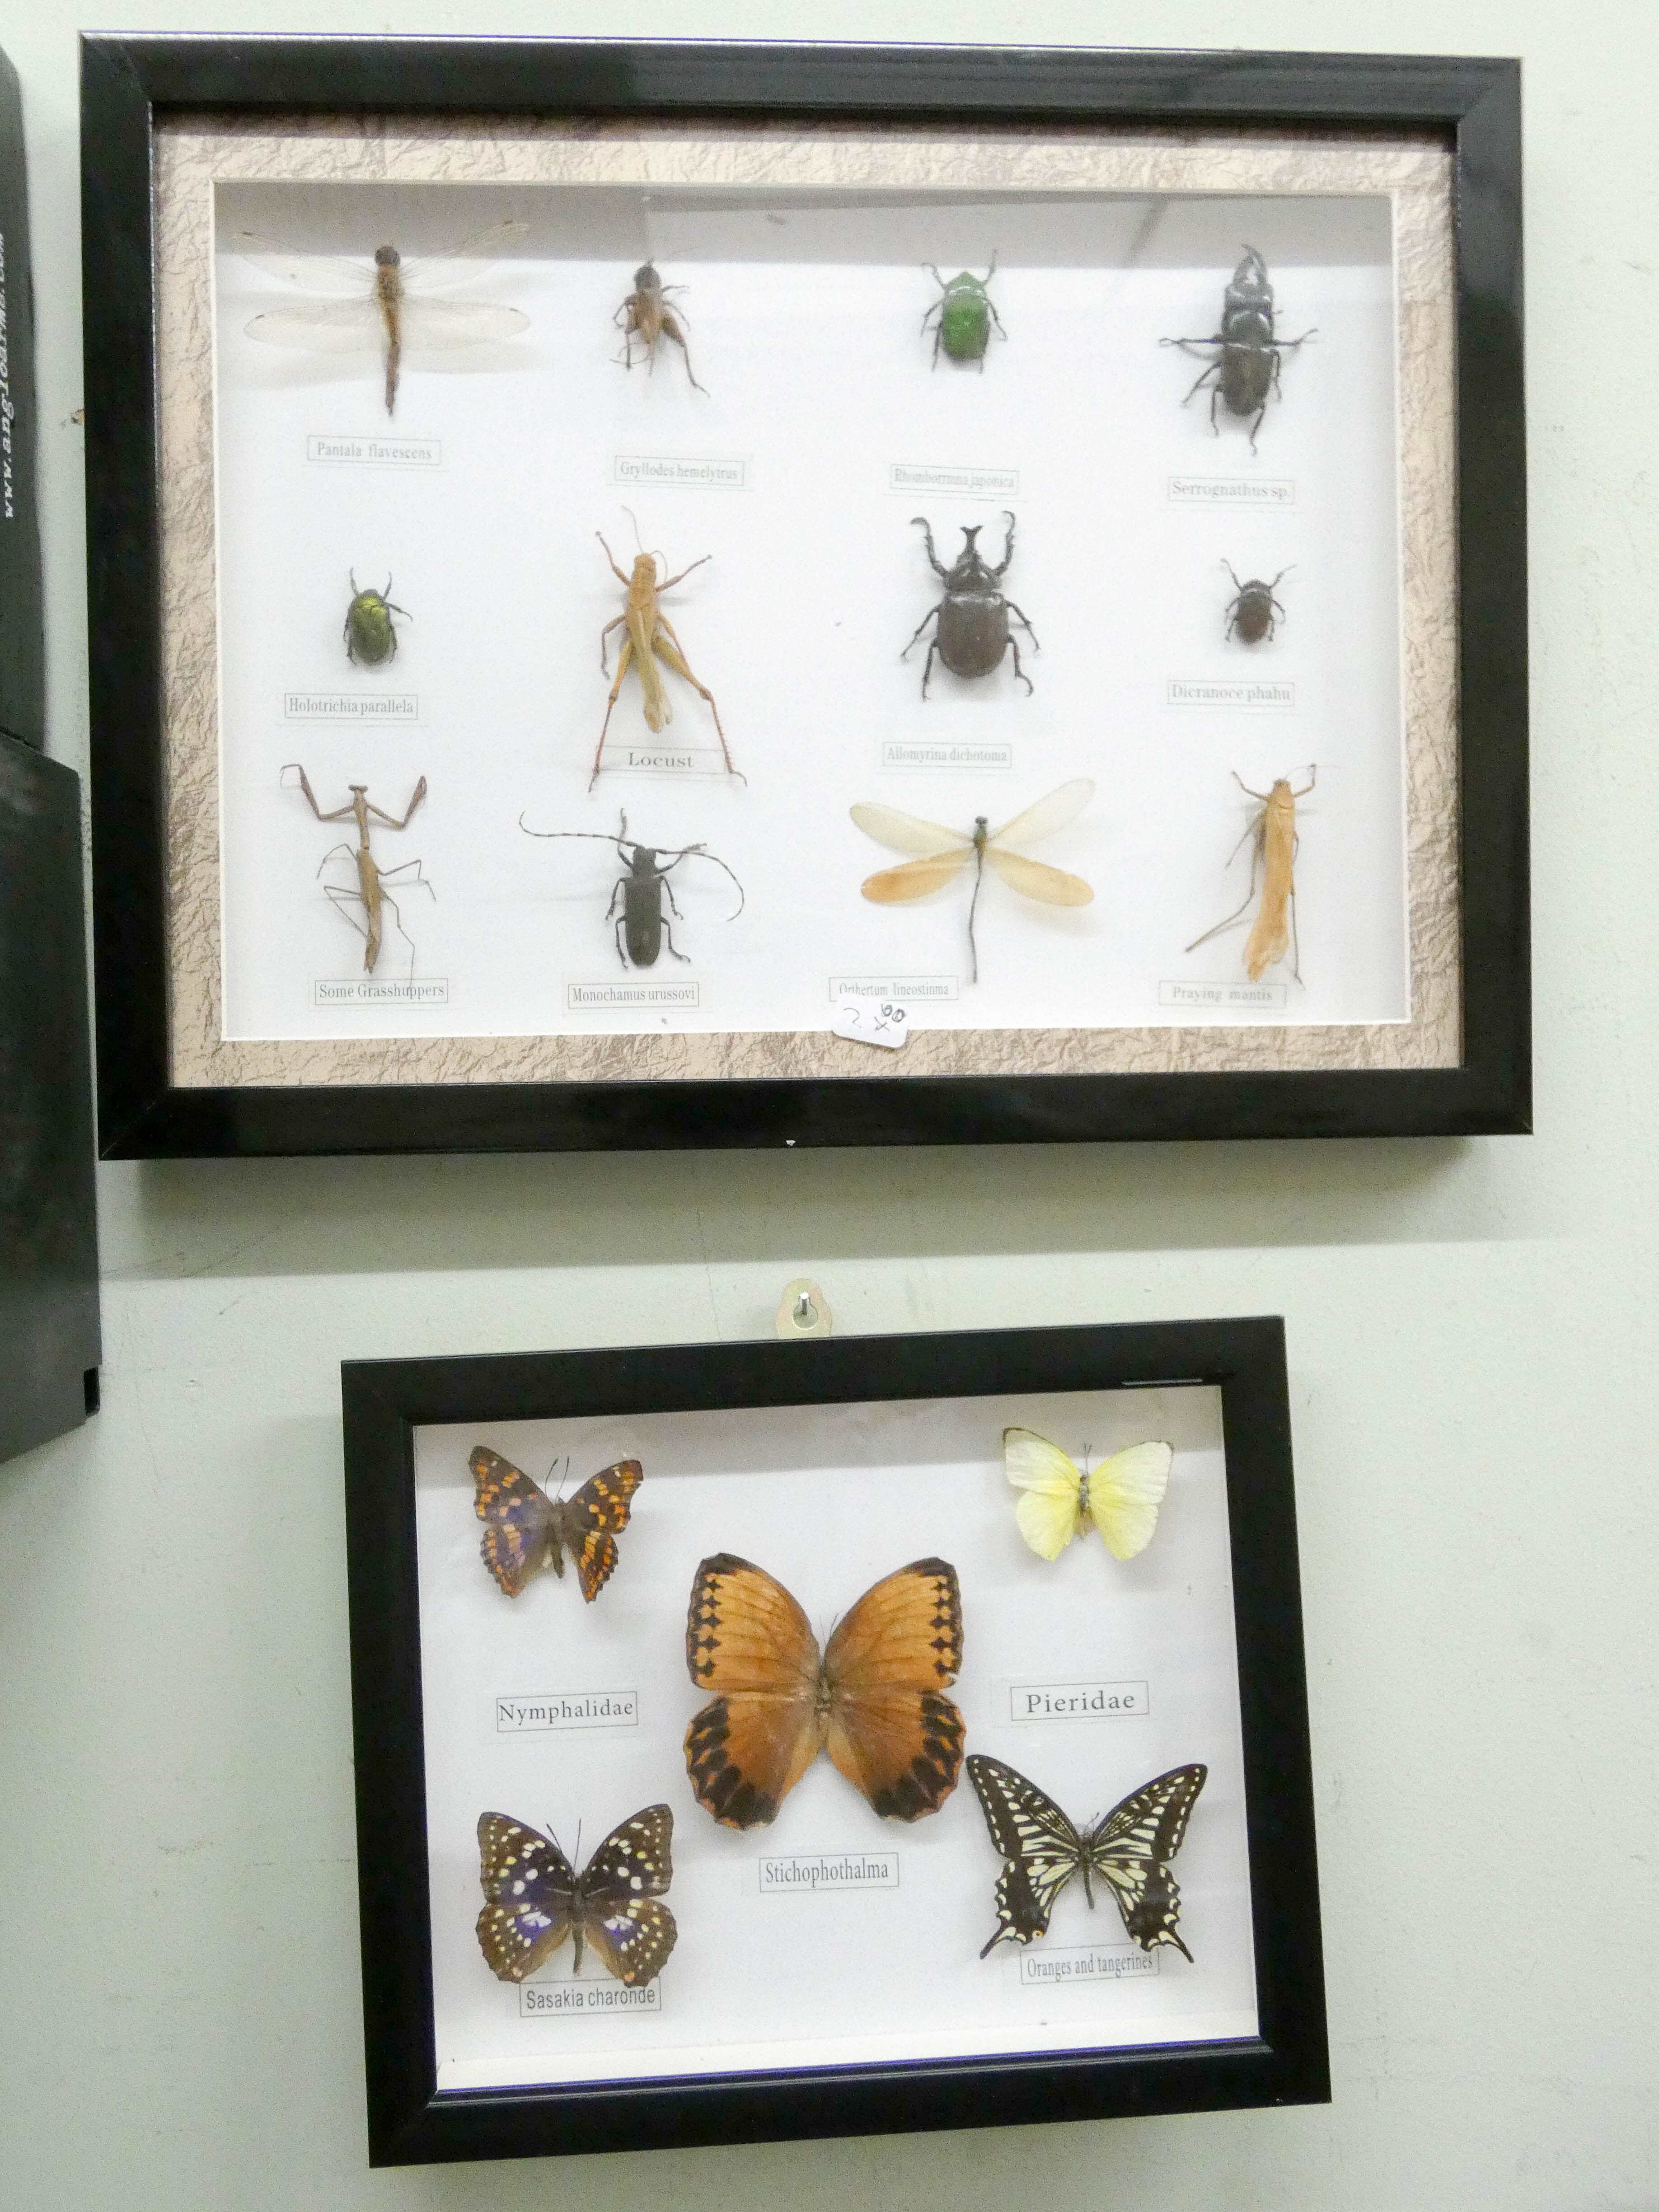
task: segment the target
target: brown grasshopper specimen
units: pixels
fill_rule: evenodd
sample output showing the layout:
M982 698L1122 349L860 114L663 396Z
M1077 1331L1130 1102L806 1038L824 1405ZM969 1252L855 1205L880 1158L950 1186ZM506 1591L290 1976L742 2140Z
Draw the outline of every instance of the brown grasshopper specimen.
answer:
M1188 951L1238 923L1255 895L1258 867L1263 878L1261 903L1244 950L1244 967L1252 981L1258 981L1267 969L1292 952L1292 973L1299 983L1299 948L1296 931L1293 864L1298 841L1296 828L1296 800L1314 790L1316 770L1310 765L1309 785L1293 791L1286 777L1278 778L1267 795L1244 786L1235 770L1234 777L1246 794L1262 802L1244 835L1254 840L1249 890L1239 908L1184 948Z
M640 682L645 720L653 732L659 732L672 719L672 706L663 682L659 661L667 665L690 684L710 706L727 772L745 781L731 760L714 696L690 668L669 618L659 609L659 598L713 556L702 556L678 574L658 582L655 555L642 551L636 556L631 577L620 568L601 532L596 532L617 580L628 588L626 611L606 624L602 631L601 673L608 673L608 636L617 626L626 627L620 649L617 676L611 688L590 780L590 791L599 776L609 722L627 672L632 665Z
M359 887L354 891L339 885L323 885L326 896L366 938L364 972L373 973L382 945L382 906L391 907L399 933L414 947L403 928L397 902L385 887L411 867L417 872L411 880L435 896L433 888L418 872L422 864L418 859L386 872L380 869L370 852L370 816L393 830L403 830L428 793L425 776L419 779L404 817L399 820L367 801L367 786L350 784L351 801L341 809L325 814L319 805L301 763L288 763L298 772L300 787L319 823L354 819L360 840L356 850L344 842L331 848L319 866L318 875L335 854L343 852L356 862ZM354 903L361 903L367 919L360 925L348 909Z
M649 372L653 371L658 346L664 335L680 346L692 387L708 393L696 379L691 366L684 331L675 311L667 303L666 293L686 289L678 285L664 287L655 265L648 261L635 270L635 290L624 299L612 321L624 328L623 365L631 369L633 337L641 337Z

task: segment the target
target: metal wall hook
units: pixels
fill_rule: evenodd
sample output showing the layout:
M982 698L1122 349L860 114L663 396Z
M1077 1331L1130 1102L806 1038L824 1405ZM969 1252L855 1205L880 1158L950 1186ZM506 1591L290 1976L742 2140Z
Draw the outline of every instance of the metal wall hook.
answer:
M833 1331L832 1316L821 1288L808 1278L795 1279L786 1286L777 1310L776 1328L779 1338L786 1340L830 1336Z

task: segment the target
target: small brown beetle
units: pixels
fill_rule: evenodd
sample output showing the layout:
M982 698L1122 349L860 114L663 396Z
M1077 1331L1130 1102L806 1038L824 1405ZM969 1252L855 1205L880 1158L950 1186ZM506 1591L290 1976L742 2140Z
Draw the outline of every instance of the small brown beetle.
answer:
M1284 619L1285 611L1273 595L1279 582L1291 570L1288 566L1269 582L1257 577L1241 583L1229 562L1223 561L1234 584L1236 595L1230 605L1224 638L1230 641L1235 633L1246 646L1273 639L1276 628L1275 614Z

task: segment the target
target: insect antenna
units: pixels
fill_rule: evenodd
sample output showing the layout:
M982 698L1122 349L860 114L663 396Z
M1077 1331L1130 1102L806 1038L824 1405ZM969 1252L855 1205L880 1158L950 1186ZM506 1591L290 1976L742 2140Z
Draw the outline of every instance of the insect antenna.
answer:
M701 842L678 850L668 863L669 867L678 865L680 860L693 855L703 858L726 872L739 890L739 906L727 920L735 920L744 909L745 896L743 885L727 864L707 850ZM663 858L659 851L659 860Z

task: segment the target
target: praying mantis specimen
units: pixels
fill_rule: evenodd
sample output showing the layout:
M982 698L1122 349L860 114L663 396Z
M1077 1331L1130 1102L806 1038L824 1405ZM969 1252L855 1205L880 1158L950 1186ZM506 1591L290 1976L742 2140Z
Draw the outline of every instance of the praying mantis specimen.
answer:
M285 765L296 770L301 790L320 823L355 819L360 841L355 850L347 843L338 844L325 854L317 874L336 854L344 852L356 865L357 889L325 884L325 894L365 938L364 972L373 973L382 945L382 907L391 907L398 932L410 946L412 965L414 945L403 928L398 903L385 886L412 867L417 872L410 880L435 896L435 890L418 873L422 864L418 858L389 871L381 871L370 852L370 816L393 830L404 830L427 794L428 786L423 775L419 779L404 817L399 820L367 801L367 786L350 784L351 799L343 808L325 813L319 808L301 763ZM361 925L349 910L353 902L362 904L366 919Z
M659 606L659 598L713 556L702 556L678 574L658 581L657 555L639 551L630 576L621 569L601 532L595 532L617 580L628 588L625 612L605 625L602 631L601 673L608 672L608 636L616 627L626 627L588 787L598 781L609 722L630 664L640 681L645 720L654 733L672 720L672 706L663 682L659 660L685 678L709 704L727 772L746 781L732 763L714 696L689 667L673 627Z
M1239 908L1185 947L1188 952L1242 921L1255 893L1258 867L1263 875L1261 903L1243 952L1244 966L1251 981L1258 981L1267 969L1292 952L1292 974L1299 983L1299 945L1297 939L1293 864L1299 841L1296 829L1296 800L1314 790L1317 769L1310 764L1308 786L1293 791L1287 777L1278 778L1267 795L1251 789L1233 772L1242 791L1261 803L1230 860L1247 837L1254 839L1249 889Z
M878 903L916 900L948 885L971 859L975 866L975 884L967 921L971 982L977 983L977 956L973 922L986 864L1022 895L1049 905L1079 906L1093 902L1093 890L1084 879L1005 848L1006 845L1048 836L1069 823L1088 804L1096 788L1091 780L1081 777L1062 785L995 831L988 830L988 817L976 817L972 833L963 834L877 803L859 803L849 810L854 823L880 843L924 856L868 877L860 887L864 897Z

